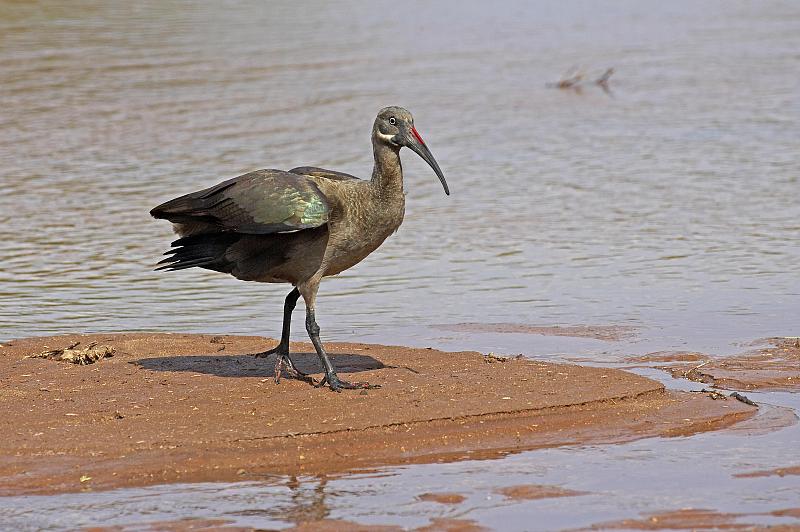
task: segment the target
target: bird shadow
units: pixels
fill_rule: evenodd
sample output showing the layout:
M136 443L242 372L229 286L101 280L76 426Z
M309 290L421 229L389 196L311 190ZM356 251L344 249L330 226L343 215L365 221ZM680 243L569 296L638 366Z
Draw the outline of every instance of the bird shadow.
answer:
M145 358L129 362L144 369L155 371L178 372L182 371L226 377L274 377L274 355L264 358L257 358L249 354L239 354L237 355L183 355ZM385 368L384 364L370 356L358 354L329 354L338 373L354 373ZM291 353L292 360L300 371L311 374L324 372L316 353Z

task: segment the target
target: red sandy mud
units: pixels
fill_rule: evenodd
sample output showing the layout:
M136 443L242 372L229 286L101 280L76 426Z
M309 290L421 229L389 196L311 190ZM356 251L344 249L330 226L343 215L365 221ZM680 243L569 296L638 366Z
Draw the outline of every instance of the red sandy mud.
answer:
M658 353L627 359L631 362L674 362L670 364L658 367L670 372L675 378L684 378L726 389L749 390L795 391L800 389L800 341L796 338L773 338L768 340L770 346L738 355L726 357L717 357L695 353Z
M788 467L785 467L768 470L760 470L736 474L734 476L738 478L748 478L759 477L778 476L783 477L787 475L800 475L800 466L792 466Z
M693 352L688 352L678 351L676 352L668 351L649 353L644 355L626 358L626 361L635 363L638 362L646 363L655 362L701 362L708 359L708 356L701 353Z
M417 498L422 501L431 502L435 502L441 504L459 504L466 500L466 497L457 493L426 493L418 496Z
M408 529L403 527L387 525L364 525L344 520L326 520L310 521L283 530L293 532L400 532ZM413 529L413 532L485 532L489 529L480 526L471 520L444 518L434 518L429 525Z
M275 343L264 338L170 334L98 334L26 339L7 343L0 352L0 494L60 492L177 482L258 479L268 474L319 474L380 465L495 457L521 450L553 445L622 441L658 435L680 435L726 427L753 414L755 408L735 401L714 401L699 394L667 392L658 382L618 370L544 363L521 359L495 361L474 352L447 353L434 350L359 344L329 344L335 363L344 378L381 384L381 389L336 393L285 378L278 386L272 380L273 360L248 356ZM115 356L84 366L25 356L66 346L77 341L113 347ZM292 344L299 369L318 373L316 357L306 344Z
M345 520L331 519L323 519L321 520L309 521L298 524L290 528L283 530L294 532L371 532L401 532L404 530L402 527L390 525L364 525Z
M533 334L547 336L561 336L594 339L608 341L619 341L630 338L635 335L636 328L625 326L592 326L588 325L570 326L537 326L521 324L501 323L492 324L480 323L460 323L462 324L444 325L437 326L442 329L460 332L511 333Z
M512 486L499 489L497 492L509 499L516 500L528 500L585 495L587 493L578 491L561 488L557 486L543 485L532 485L524 485Z
M768 526L758 525L748 521L748 517L752 518L760 516L797 518L797 509L778 510L766 513L745 514L741 513L723 513L712 510L700 509L682 509L674 511L657 513L641 519L628 519L603 523L592 526L587 530L613 530L617 529L630 530L743 530L754 531L767 530L780 532L789 531L796 531L800 525L800 521L776 524Z
M83 532L191 532L252 532L255 528L236 526L233 521L221 519L184 519L173 521L161 521L104 527L93 527L85 528ZM303 522L288 528L283 528L284 532L401 532L409 529L398 526L390 525L365 525L350 521L337 519L321 519ZM429 525L413 529L413 532L483 532L489 530L470 520L443 518L434 518Z
M190 532L216 532L220 531L229 532L253 532L253 527L245 527L235 526L232 521L224 519L180 519L182 520L164 521L157 521L127 525L121 525L88 527L81 529L84 532Z
M415 529L415 532L487 532L490 530L480 525L471 520L465 519L443 518L434 518L429 525Z

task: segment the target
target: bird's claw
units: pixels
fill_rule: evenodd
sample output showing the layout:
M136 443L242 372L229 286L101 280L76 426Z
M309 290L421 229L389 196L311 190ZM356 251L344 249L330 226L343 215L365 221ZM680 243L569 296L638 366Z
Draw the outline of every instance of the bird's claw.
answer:
M274 377L276 385L280 382L281 375L284 371L288 377L294 379L303 381L316 386L314 379L309 375L301 371L296 368L287 354L282 353L278 353L276 359Z
M286 352L279 345L274 348L263 352L252 354L256 358L266 358L271 355L276 355L276 359L274 371L274 380L276 384L280 383L281 376L285 375L289 378L303 381L316 386L315 380L307 374L302 372L296 368Z
M331 375L326 375L319 383L314 386L318 388L323 386L327 383L332 391L340 392L344 389L377 389L382 386L375 384L371 384L367 382L355 382L353 383L339 379L335 374Z
M283 368L283 357L277 357L274 369L274 380L276 384L279 384L282 370Z

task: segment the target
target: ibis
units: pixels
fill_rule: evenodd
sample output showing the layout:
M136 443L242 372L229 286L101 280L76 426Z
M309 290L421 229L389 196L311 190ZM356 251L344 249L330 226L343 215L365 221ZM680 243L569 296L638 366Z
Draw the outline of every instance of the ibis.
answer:
M320 386L327 384L333 391L378 387L365 382L348 382L339 377L320 339L320 329L316 319L316 299L321 280L339 273L361 262L399 228L404 218L405 202L400 149L409 147L430 165L449 196L449 189L443 173L415 126L411 112L393 105L380 110L371 130L374 164L371 179L363 180L345 173L309 166L298 167L287 171L268 169L254 171L222 182L212 187L175 198L152 209L151 216L172 222L179 238L173 242L157 270L179 270L196 267L229 274L240 280L294 285L284 301L282 333L277 347L255 355L262 358L275 354L275 381L279 382L282 374ZM308 375L298 370L289 353L291 316L300 295L304 299L306 311L305 324L307 332L324 369L324 376L318 384Z

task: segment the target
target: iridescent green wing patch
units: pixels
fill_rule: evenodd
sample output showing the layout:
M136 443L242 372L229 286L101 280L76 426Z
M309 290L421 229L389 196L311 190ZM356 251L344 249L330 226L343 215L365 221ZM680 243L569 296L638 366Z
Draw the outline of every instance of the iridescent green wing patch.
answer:
M152 210L151 215L178 223L201 221L215 225L225 230L251 234L263 234L312 228L325 224L329 220L330 208L328 201L313 181L305 176L277 170L259 170L228 180L213 187L177 198Z

